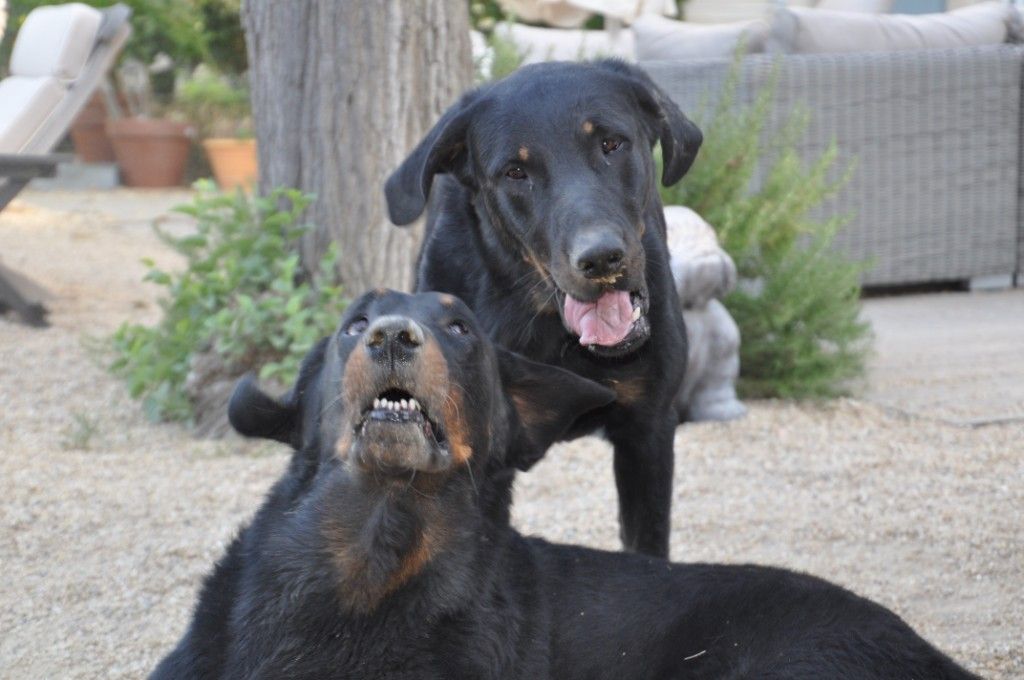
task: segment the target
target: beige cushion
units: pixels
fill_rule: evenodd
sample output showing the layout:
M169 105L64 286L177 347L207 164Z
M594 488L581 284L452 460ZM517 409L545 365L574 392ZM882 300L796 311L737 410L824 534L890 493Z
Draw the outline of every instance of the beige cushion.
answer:
M882 14L890 11L893 4L893 0L819 0L814 8L835 11L858 12L865 13Z
M17 153L23 149L64 96L65 88L56 78L31 78L19 76L11 76L0 82L0 153Z
M10 70L11 75L38 77L54 77L66 80L72 80L77 77L94 46L102 15L98 10L79 3L38 7L30 12L17 35L11 57Z
M790 53L871 52L987 45L1004 43L1016 34L1019 18L1014 9L997 1L981 3L948 13L920 15L883 15L796 8L782 9L777 12L769 41L771 50Z
M565 2L548 2L541 0L498 0L498 4L508 13L520 20L532 23L542 23L561 28L575 28L581 26L591 15L590 10L584 9Z
M610 32L598 30L584 30L539 28L515 23L502 23L495 29L499 37L513 42L523 55L525 64L556 60L573 61L603 57L619 57L629 60L634 60L633 34L630 30L622 29L613 37Z
M636 56L638 60L671 60L730 57L742 40L745 52L752 53L764 52L770 29L769 24L762 20L754 20L717 24L698 24L671 20L651 15L646 15L638 19L632 26L636 43Z

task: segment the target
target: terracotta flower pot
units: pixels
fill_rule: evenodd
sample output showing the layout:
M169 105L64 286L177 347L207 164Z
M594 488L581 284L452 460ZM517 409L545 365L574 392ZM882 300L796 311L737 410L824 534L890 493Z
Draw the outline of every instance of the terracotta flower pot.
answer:
M83 163L95 163L112 162L116 159L111 141L106 131L107 110L102 94L98 92L92 96L87 104L76 118L70 130L70 134L76 154Z
M257 151L255 139L212 138L204 141L203 146L211 164L216 181L222 189L231 190L238 188L249 189L255 184L258 178Z
M177 186L182 185L193 132L190 126L184 123L161 119L136 118L108 119L107 127L121 171L124 184L128 186L150 188Z

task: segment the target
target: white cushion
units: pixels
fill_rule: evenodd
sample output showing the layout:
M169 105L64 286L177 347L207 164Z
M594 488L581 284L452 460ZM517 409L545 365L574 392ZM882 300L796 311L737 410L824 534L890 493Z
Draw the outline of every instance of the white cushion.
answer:
M629 60L634 60L634 44L632 31L625 29L619 30L613 39L611 32L596 30L551 29L533 27L515 23L501 23L496 29L499 37L511 41L523 55L523 63L527 64L553 60L566 61L573 61L603 57L619 57Z
M98 10L79 3L63 5L38 7L30 12L16 38L11 58L10 71L12 75L36 77L50 76L66 80L72 80L77 77L94 46L102 15Z
M56 78L32 78L12 76L0 81L0 153L16 153L22 150L62 99L65 92L64 86Z
M770 29L769 24L762 20L754 20L717 24L699 24L677 21L651 15L647 15L638 19L632 26L636 43L636 55L638 60L670 60L731 57L742 40L745 53L764 52Z
M858 12L864 13L881 14L891 11L893 0L819 0L814 8L835 11Z
M861 13L795 8L778 10L769 41L773 50L791 53L869 52L990 45L1006 42L1017 19L1015 9L998 1L981 3L948 13L920 15L874 15Z

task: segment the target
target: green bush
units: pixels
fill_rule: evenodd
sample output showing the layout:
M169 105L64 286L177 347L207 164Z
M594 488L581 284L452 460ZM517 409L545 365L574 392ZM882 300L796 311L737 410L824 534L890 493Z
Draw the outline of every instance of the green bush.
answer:
M193 0L200 13L210 60L221 72L233 75L239 75L248 71L247 50L240 14L241 8L241 0Z
M173 109L195 125L201 138L222 137L253 137L250 95L247 84L241 79L224 76L200 65L190 77L179 82L173 105Z
M505 77L519 68L524 60L524 54L513 41L501 36L495 32L486 35L487 54L474 62L475 81L478 85Z
M190 420L194 412L185 385L194 357L210 352L217 354L228 378L260 367L260 378L287 383L295 378L301 359L317 340L333 330L346 303L340 287L331 284L338 251L332 246L324 257L315 283L303 280L295 243L308 228L298 221L312 198L294 190L279 189L264 197L252 198L240 192L233 195L216 194L210 182L199 182L193 203L175 209L197 220L196 232L185 237L160 236L187 259L185 270L172 274L161 270L150 260L146 279L164 288L163 318L154 328L124 323L112 337L116 356L111 369L126 380L133 397L143 398L146 414L154 420Z
M860 275L865 265L849 261L832 248L834 236L845 220L841 217L817 222L807 212L831 195L846 181L850 168L832 180L837 153L834 145L810 164L802 163L795 144L806 127L807 114L795 112L779 131L765 129L773 98L773 82L761 90L752 104L743 107L736 103L739 75L738 61L711 116L696 116L704 134L704 144L692 169L681 184L661 190L665 205L682 204L694 209L716 228L722 246L737 264L741 285L723 301L738 324L742 334L740 392L747 397L809 398L834 396L846 392L852 379L862 376L869 345L869 326L860 320ZM759 165L764 174L753 191L751 179Z

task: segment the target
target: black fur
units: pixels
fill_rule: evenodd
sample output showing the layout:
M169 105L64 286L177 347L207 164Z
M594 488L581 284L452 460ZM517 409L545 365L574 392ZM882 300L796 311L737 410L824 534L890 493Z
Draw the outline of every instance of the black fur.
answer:
M660 141L664 158L663 183L676 183L692 165L702 140L700 130L637 68L616 60L586 64L552 63L525 67L504 80L468 93L446 113L386 183L385 192L392 221L401 225L418 218L432 195L426 236L419 260L417 289L451 292L466 301L494 341L529 358L566 369L616 389L620 397L614 405L580 419L569 432L574 437L601 428L614 445L622 540L628 549L659 556L667 556L673 467L672 439L679 419L673 404L686 367L686 333L669 269L664 220L651 149ZM590 302L610 288L639 292L650 337L641 334L614 349L581 346L561 315L566 294ZM622 253L621 278L612 283L584 275L577 264L590 246ZM605 154L605 142L618 145Z
M313 350L295 387L284 400L270 400L243 383L232 413L246 423L247 408L264 418L268 403L277 403L270 422L295 422L298 445L289 468L204 584L192 623L182 640L151 676L160 680L285 678L602 680L739 679L949 680L975 678L923 640L891 611L820 579L779 569L739 565L673 564L653 557L597 551L521 537L509 525L511 486L518 455L533 456L584 410L613 398L608 391L581 378L493 349L465 306L431 295L367 295L352 306L335 337ZM347 375L379 318L413 319L445 355L445 373L468 406L439 425L450 432L465 428L474 450L466 462L436 473L384 472L369 462L339 448L372 385L353 398ZM366 598L397 572L424 536L436 537L428 559L396 588L369 602ZM438 372L417 371L423 359L409 357L404 364L373 364L382 385L411 370L424 384L409 387L416 395L444 377ZM361 559L339 562L335 556L356 550ZM539 427L528 424L539 413L552 416ZM552 376L558 391L545 387L544 374Z

